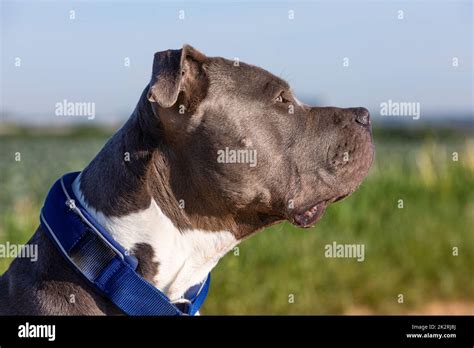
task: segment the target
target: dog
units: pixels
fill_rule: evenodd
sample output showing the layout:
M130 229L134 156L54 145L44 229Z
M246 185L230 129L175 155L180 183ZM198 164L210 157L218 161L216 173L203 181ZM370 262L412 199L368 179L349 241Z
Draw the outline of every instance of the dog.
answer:
M124 250L136 260L135 271L142 279L164 294L168 301L176 306L187 301L187 292L197 286L201 288L209 272L223 256L240 242L266 227L287 220L299 227L306 228L312 226L322 217L327 206L353 193L365 178L374 159L370 114L365 108L313 107L300 102L293 94L287 82L259 67L218 57L209 57L187 44L182 49L159 52L154 55L151 80L142 93L134 111L122 128L115 133L87 167L71 181L70 193L83 208ZM124 315L124 311L77 272L48 233L44 220L28 243L38 246L38 262L16 258L0 280L0 315ZM62 209L55 209L51 218L58 218Z

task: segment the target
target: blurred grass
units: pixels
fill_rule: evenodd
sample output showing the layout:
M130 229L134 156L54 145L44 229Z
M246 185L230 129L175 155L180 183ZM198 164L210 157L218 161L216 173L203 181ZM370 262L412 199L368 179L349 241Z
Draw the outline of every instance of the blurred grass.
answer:
M231 251L214 270L210 295L203 309L205 314L339 314L355 307L365 307L382 314L397 314L432 301L474 301L474 281L472 275L474 264L474 137L456 132L376 130L376 161L366 181L354 195L330 207L321 222L311 230L300 230L286 223L271 227L240 244L238 257ZM24 131L1 136L0 185L0 242L23 243L29 239L38 225L38 216L44 197L52 183L65 172L81 170L104 144L109 132L81 130L52 135ZM324 246L333 242L342 243L365 243L365 262L358 262L354 259L329 259L324 257ZM4 272L11 260L0 259L0 273ZM452 256L452 247L459 247L459 256ZM404 304L397 303L398 294L404 294ZM458 152L459 161L452 161L452 152ZM397 208L399 198L404 201L404 209ZM21 153L21 161L15 161L15 152ZM288 301L290 294L294 295L294 304Z

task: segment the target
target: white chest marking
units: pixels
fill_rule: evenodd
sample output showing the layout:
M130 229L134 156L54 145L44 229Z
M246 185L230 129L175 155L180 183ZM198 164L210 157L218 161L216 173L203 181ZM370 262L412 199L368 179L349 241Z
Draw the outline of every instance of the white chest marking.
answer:
M164 292L171 300L179 299L191 287L201 282L218 262L220 258L233 248L239 242L230 231L213 232L200 230L191 230L179 231L164 213L153 199L147 209L121 217L108 217L85 204L82 193L79 188L80 176L73 182L73 191L80 202L97 221L125 248L130 250L138 243L147 243L154 249L154 262L158 262L158 273L154 279L154 285Z

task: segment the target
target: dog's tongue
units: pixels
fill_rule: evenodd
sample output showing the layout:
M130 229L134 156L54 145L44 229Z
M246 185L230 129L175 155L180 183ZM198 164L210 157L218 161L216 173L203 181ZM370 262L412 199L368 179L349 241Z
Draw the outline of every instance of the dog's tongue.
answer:
M317 222L323 215L326 207L326 203L325 202L321 202L302 213L294 215L294 220L297 225L301 227L309 227Z

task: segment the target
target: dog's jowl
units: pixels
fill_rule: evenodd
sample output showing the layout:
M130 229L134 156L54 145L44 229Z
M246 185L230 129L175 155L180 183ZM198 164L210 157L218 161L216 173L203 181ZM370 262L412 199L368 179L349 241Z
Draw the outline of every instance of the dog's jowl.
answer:
M369 171L374 155L369 112L363 108L314 107L297 102L287 82L258 67L218 57L208 57L187 45L181 49L155 53L150 80L143 91L131 116L82 172L67 174L53 185L41 213L40 225L28 244L38 246L36 263L24 258L16 258L0 280L0 313L36 315L161 314L195 314L206 294L209 281L208 274L222 256L245 238L269 225L286 220L300 227L311 227L322 217L327 206L353 193Z

